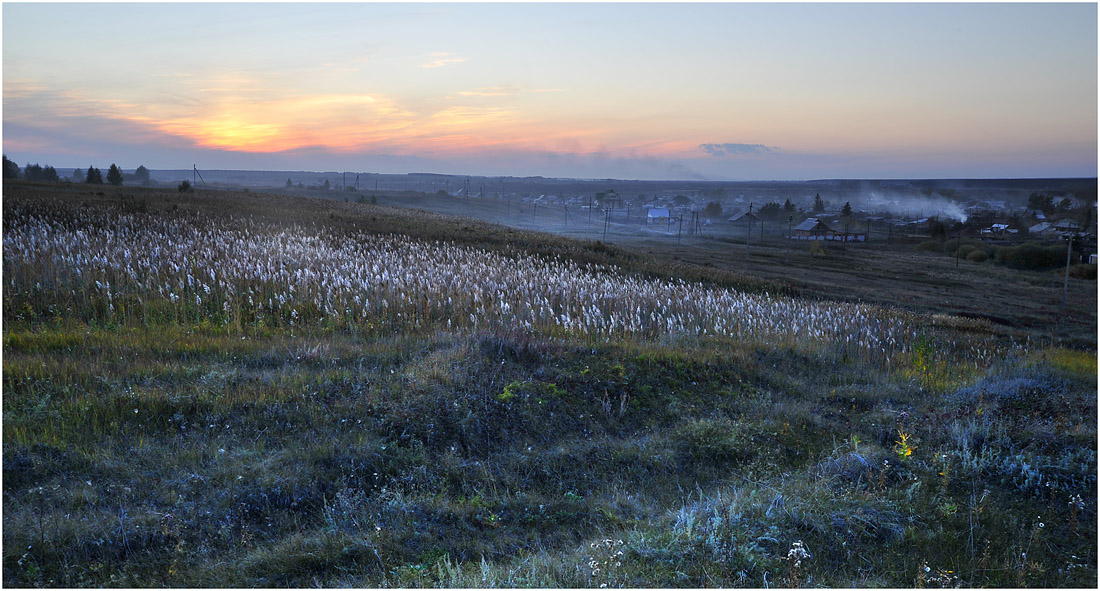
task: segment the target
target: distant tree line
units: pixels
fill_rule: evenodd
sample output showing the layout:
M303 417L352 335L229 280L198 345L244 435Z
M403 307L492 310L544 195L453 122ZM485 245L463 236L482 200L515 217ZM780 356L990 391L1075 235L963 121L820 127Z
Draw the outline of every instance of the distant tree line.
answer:
M126 181L135 182L145 185L150 182L150 172L144 165L139 166L133 174L124 174L121 168L112 162L105 177L99 169L90 165L87 170L76 169L66 181L100 184L108 183L119 187ZM3 179L10 180L22 179L27 181L48 182L61 182L62 179L53 166L28 163L21 171L19 166L3 154Z
M1063 196L1059 201L1055 202L1056 195L1034 192L1029 195L1028 202L1028 210L1040 210L1047 215L1060 212L1063 213L1071 211L1075 206L1074 201L1067 196Z
M796 206L788 199L781 205L777 202L770 202L763 205L758 212L759 217L768 220L777 220L784 219L799 212Z

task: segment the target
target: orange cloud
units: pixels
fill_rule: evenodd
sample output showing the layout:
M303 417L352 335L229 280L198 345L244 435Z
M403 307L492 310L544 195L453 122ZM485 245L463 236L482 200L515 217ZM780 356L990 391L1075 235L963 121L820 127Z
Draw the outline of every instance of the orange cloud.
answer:
M256 153L274 153L314 147L343 152L383 152L396 155L542 152L563 153L620 152L634 153L675 152L678 144L670 141L646 142L635 131L624 135L614 124L591 117L578 116L541 102L531 115L521 103L460 105L442 98L417 106L381 94L326 92L288 95L270 80L228 76L198 79L175 86L171 92L161 91L124 101L74 91L54 92L41 85L5 80L5 106L10 107L6 119L37 104L33 118L42 121L62 121L69 116L128 122L150 133L146 142L153 142L156 134L171 136L203 148ZM493 97L519 91L507 86L490 86L468 91L465 95Z
M204 147L251 152L277 152L312 146L323 146L339 150L363 148L398 137L416 121L414 115L388 100L366 95L325 94L266 101L249 101L229 99L195 109L194 113L185 116L154 119L142 118L163 132L187 138Z

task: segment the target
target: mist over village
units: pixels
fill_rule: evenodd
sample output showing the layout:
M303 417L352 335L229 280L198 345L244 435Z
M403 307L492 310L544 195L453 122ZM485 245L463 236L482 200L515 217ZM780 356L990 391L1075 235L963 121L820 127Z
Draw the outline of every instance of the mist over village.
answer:
M10 587L856 588L1097 587L1097 4L494 3L5 3L3 16L2 523L3 585Z

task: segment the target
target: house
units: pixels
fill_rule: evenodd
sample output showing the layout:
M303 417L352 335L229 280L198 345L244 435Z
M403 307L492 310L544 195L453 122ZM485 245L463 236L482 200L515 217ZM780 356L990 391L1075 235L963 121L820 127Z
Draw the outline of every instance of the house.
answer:
M758 222L760 218L753 213L750 211L737 214L727 219L728 222L735 224L749 224Z
M647 214L647 225L650 223L668 223L670 219L670 213L668 208L649 208Z
M1043 222L1030 226L1028 229L1028 233L1032 235L1042 235L1053 232L1052 228L1052 224Z
M793 229L794 233L790 238L798 240L827 240L849 242L863 242L867 241L867 232L844 232L834 230L819 218L808 218Z
M1008 234L1014 234L1018 232L1017 230L1010 228L1009 224L994 223L990 227L981 229L981 235L984 237L1002 237Z
M819 219L811 217L805 220L794 228L794 232L791 238L803 240L817 240L830 239L837 233Z
M1082 226L1073 220L1069 219L1064 219L1053 223L1052 227L1055 230L1062 233L1069 232L1078 232Z

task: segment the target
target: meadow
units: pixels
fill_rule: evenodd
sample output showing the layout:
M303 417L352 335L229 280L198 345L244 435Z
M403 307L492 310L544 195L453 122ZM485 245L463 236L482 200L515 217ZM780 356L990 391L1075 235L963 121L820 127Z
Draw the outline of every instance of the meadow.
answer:
M990 322L878 301L870 303L810 296L790 284L736 271L727 261L709 265L653 256L650 252L390 207L250 193L169 191L6 184L3 215L3 581L6 586L453 586L457 587L1096 586L1096 349L1091 345Z

